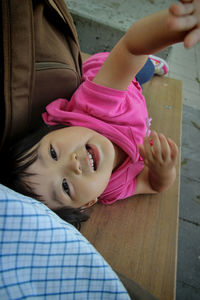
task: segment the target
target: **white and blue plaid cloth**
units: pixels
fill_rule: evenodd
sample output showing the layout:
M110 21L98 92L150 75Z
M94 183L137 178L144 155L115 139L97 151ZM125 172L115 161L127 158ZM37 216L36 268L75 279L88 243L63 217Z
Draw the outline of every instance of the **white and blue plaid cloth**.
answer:
M116 275L111 268L102 257L88 241L71 225L62 220L42 203L16 193L0 184L0 300L13 299L72 299L76 300L101 299L130 299L123 286Z

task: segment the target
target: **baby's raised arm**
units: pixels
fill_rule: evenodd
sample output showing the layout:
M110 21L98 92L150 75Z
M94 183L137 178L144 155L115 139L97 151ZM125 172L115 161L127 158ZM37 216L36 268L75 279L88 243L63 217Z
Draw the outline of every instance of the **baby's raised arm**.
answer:
M184 41L187 48L197 43L200 39L200 0L194 0L190 3L185 3L188 1L184 0L180 3L174 4L167 9L146 17L135 22L124 36L113 49L102 67L94 79L94 82L113 88L122 90L126 90L133 78L143 66L149 54L155 53L164 48L175 43Z

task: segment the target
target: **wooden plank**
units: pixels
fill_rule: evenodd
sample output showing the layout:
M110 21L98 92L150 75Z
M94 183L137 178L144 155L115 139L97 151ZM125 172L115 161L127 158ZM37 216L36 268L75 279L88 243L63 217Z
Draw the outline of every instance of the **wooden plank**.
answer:
M178 215L180 177L180 158L177 167L177 178L175 183L169 191L156 195L143 195L130 197L129 199L118 201L112 205L108 206L97 204L93 209L90 220L83 225L81 231L84 236L90 241L116 271L123 274L136 282L160 299L165 300L175 299L177 255ZM155 77L144 86L143 92L146 98L149 111L149 116L153 119L151 128L161 132L174 139L180 148L181 126L182 96L181 95L181 81L164 77Z

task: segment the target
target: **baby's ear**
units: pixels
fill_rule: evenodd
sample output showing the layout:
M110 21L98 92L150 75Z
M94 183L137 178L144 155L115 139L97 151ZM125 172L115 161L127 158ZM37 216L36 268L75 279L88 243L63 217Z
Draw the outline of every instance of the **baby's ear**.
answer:
M83 210L92 206L98 201L98 198L95 198L95 199L89 202L80 208Z

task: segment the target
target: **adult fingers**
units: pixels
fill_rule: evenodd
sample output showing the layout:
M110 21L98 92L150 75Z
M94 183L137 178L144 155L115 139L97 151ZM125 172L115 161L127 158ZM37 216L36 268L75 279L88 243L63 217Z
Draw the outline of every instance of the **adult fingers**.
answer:
M190 30L196 26L197 26L198 22L197 17L194 15L189 15L187 16L176 17L172 16L170 17L168 22L169 28L173 29L177 31L186 31Z
M185 3L192 3L194 1L192 0L179 0L180 2Z
M194 29L189 33L187 35L184 40L184 47L186 48L190 48L197 44L199 41L200 43L200 29L199 27L195 29Z
M184 5L180 3L174 3L169 7L169 11L170 11L172 15L177 16L185 16L193 13L195 9L193 3L184 4Z

